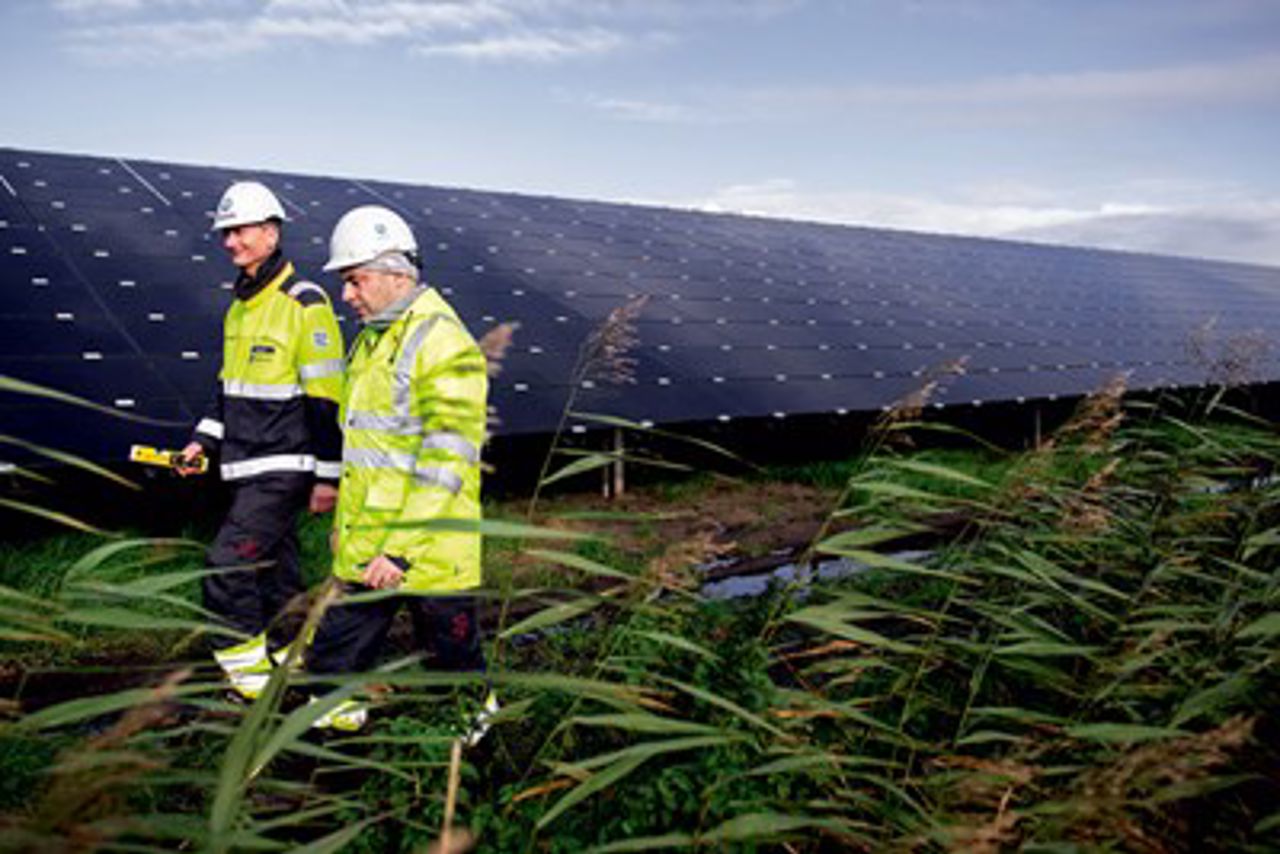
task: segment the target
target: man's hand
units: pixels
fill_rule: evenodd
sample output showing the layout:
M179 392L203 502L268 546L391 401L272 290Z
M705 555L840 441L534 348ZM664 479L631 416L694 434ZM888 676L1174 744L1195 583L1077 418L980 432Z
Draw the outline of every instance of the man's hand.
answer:
M403 580L405 573L392 561L385 555L379 555L368 563L363 571L362 578L364 584L373 589L383 589L399 587Z
M202 446L199 442L193 441L184 447L180 453L183 464L175 469L179 476L185 477L192 474L197 473L198 469L194 462L205 453Z
M331 484L323 483L315 483L310 496L309 509L312 514L321 514L333 510L336 504L338 489Z

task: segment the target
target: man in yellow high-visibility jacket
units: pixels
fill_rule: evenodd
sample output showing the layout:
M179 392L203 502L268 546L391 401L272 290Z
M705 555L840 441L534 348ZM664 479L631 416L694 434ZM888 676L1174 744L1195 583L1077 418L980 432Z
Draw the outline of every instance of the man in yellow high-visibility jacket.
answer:
M307 670L320 675L369 669L400 606L409 605L419 645L432 649L439 669L464 671L483 670L473 597L458 594L481 583L481 539L478 531L434 529L413 524L444 519L479 522L480 516L480 455L486 432L488 382L485 357L453 309L433 288L419 282L417 243L405 220L386 207L366 206L348 211L334 228L326 271L339 271L343 281L343 299L355 310L364 326L350 351L340 415L343 430L342 481L335 522L333 574L350 591L397 589L408 595L355 604L337 604L324 615L307 655ZM319 723L354 729L365 721L364 706L350 702Z
M288 602L303 591L295 523L303 507L322 513L334 507L340 468L341 439L337 416L343 369L343 342L329 298L319 286L299 278L280 250L281 224L286 218L278 198L263 184L248 181L233 183L221 198L212 227L221 233L223 246L240 272L224 322L223 359L213 403L182 455L189 461L202 454L217 458L221 477L231 490L231 506L207 554L208 565L225 570L207 576L203 583L204 605L240 638L220 634L213 637L214 655L235 692L255 698L265 684L271 667L270 653L288 642L277 617Z

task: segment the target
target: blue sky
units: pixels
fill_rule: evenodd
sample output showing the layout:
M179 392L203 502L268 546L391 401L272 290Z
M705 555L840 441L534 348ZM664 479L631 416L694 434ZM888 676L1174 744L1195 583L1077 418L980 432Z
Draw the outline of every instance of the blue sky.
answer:
M935 231L1034 239L1280 263L1280 0L459 0L6 0L0 6L0 65L6 85L0 120L0 145L507 190Z

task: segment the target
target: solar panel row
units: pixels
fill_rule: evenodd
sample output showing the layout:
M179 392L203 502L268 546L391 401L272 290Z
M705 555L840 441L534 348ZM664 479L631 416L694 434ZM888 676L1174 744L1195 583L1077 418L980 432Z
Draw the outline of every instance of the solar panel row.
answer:
M477 336L501 321L521 324L494 393L503 433L553 430L569 392L582 341L617 307L641 296L649 298L639 316L634 383L619 388L589 377L578 391L581 408L657 423L877 410L919 387L938 365L963 360L967 371L949 382L942 404L1058 398L1088 392L1122 369L1136 388L1203 383L1223 356L1247 354L1254 379L1280 379L1280 362L1265 335L1280 324L1280 270L1246 265L434 187L0 149L0 373L63 390L124 412L172 422L169 441L180 441L213 385L219 349L220 320L234 273L209 227L211 208L231 180L256 177L275 189L289 213L285 247L303 271L318 277L333 222L353 205L383 202L398 209L418 231L429 279L452 301ZM89 456L118 459L125 444L161 428L81 417L37 399L5 394L0 409L7 431L39 436ZM337 282L319 278L334 297Z

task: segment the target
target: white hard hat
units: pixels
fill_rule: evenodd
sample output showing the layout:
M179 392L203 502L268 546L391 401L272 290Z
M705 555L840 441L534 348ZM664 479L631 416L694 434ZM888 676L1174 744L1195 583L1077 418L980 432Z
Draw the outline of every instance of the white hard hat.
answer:
M411 229L402 217L386 207L368 205L352 209L342 216L334 227L330 242L330 258L322 269L327 272L365 264L388 252L400 252L416 260L418 246Z
M265 222L269 220L286 220L285 212L279 200L265 185L255 181L234 182L223 194L216 210L212 230L219 230L249 224Z

